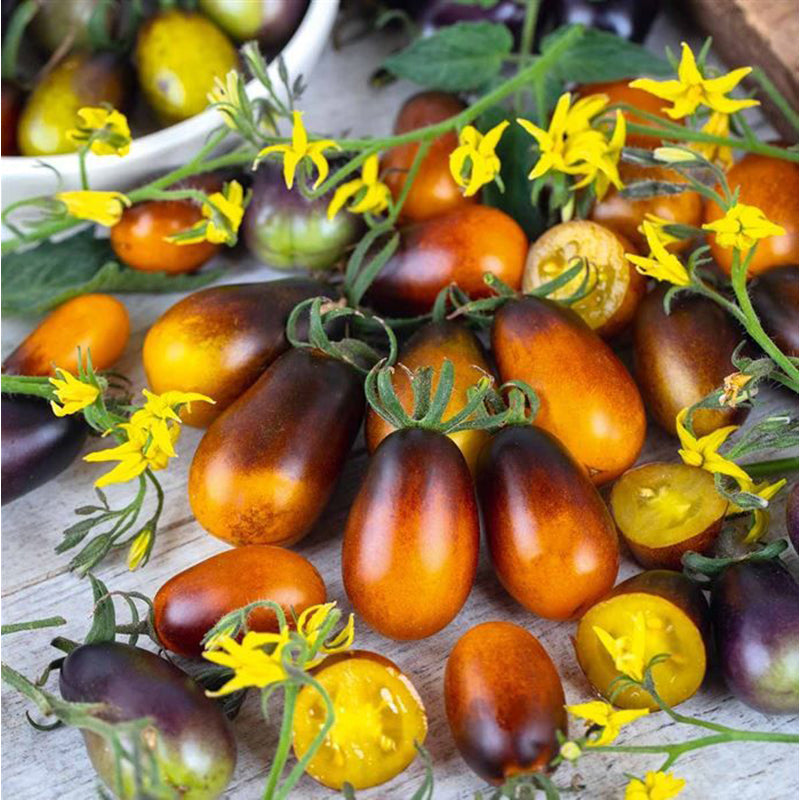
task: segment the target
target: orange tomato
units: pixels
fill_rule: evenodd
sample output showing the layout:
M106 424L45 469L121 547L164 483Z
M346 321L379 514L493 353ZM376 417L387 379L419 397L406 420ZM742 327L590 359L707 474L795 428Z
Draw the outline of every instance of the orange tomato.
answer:
M52 311L6 360L3 366L4 371L11 374L38 376L54 375L54 366L76 374L78 367L78 348L85 365L87 353L91 354L92 366L97 370L107 369L114 365L124 351L130 335L130 324L126 307L118 300L107 294L87 294L73 298Z

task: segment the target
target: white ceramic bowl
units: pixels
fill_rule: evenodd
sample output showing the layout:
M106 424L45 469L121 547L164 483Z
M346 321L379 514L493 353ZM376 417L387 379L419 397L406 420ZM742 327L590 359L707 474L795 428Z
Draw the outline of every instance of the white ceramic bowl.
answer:
M184 164L203 144L211 131L219 127L222 118L216 110L209 109L193 117L153 133L135 139L126 157L87 155L87 165L92 189L121 190L131 188L157 171L161 172ZM0 158L1 198L3 208L22 200L63 190L80 189L79 159L72 153L41 158L17 156ZM339 0L310 0L308 9L295 33L281 52L291 80L300 74L307 76L320 57L335 21ZM256 80L247 85L248 96L254 97L265 94L264 87ZM269 74L279 87L277 58L269 64ZM43 164L56 170L60 178Z

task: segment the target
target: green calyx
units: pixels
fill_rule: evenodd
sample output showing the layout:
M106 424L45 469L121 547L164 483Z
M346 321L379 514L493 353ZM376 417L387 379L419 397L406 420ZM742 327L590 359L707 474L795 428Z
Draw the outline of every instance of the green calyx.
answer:
M761 549L752 551L742 556L725 558L711 558L692 551L685 553L682 557L684 572L689 578L698 583L704 584L718 577L731 566L742 563L770 561L779 557L788 546L788 541L781 539L772 542Z

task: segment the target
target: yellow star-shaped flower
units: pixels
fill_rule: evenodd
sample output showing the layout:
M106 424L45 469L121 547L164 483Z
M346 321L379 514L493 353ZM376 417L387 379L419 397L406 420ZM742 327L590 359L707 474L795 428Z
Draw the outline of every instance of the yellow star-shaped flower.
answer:
M51 408L54 414L58 417L74 414L93 404L100 393L100 389L95 385L81 381L67 371L60 368L56 368L57 377L51 377L49 381L55 389L55 394L58 401L51 401Z
M601 746L613 742L619 734L622 727L649 713L649 709L641 709L619 710L607 702L601 701L594 701L565 707L571 715L602 727L600 735L589 740L588 746Z
M246 634L240 643L230 636L215 637L213 649L205 648L203 655L205 659L221 666L227 667L234 671L234 675L216 692L207 691L209 697L217 697L250 687L262 688L284 680L287 676L282 660L282 653L289 641L289 631L287 626L279 633L262 633L251 631ZM272 652L267 653L264 648L269 645L273 646Z
M759 207L737 203L728 209L724 217L713 222L704 224L702 229L711 231L715 233L717 243L722 247L733 248L744 252L748 251L761 239L773 236L780 236L785 234L784 228L768 220Z
M666 249L660 226L652 221L646 220L642 223L641 230L645 235L651 252L649 257L644 257L632 254L625 253L626 259L635 265L636 269L640 274L671 283L677 286L687 286L691 284L691 279L689 273L680 260Z
M378 179L379 171L379 160L377 155L371 155L363 164L361 177L345 183L338 187L328 207L327 214L329 219L333 219L350 198L357 198L347 207L351 213L362 213L379 214L387 208L391 194L389 188Z
M127 155L130 149L131 135L127 119L122 113L116 110L102 107L83 107L77 113L80 121L75 129L68 131L67 135L70 140L79 145L83 145L91 140L90 151L98 155L113 155L122 156Z
M645 779L633 778L626 787L625 800L670 800L682 792L687 782L683 779L674 777L673 773L656 772L652 771L645 774Z
M297 621L297 632L307 640L310 649L316 649L317 656L305 666L309 667L314 666L322 661L325 656L345 651L350 648L354 640L354 616L350 615L346 624L340 631L327 641L319 641L323 626L332 611L336 606L336 602L310 606L302 612Z
M464 197L473 196L482 186L493 181L500 172L501 164L495 152L501 137L509 122L503 121L491 129L484 135L471 125L465 126L459 133L459 146L450 154L449 165L451 174L456 183L465 190Z
M67 213L76 218L95 222L103 226L111 227L118 223L125 208L131 206L131 202L123 193L112 191L77 190L57 193L54 198L63 204Z

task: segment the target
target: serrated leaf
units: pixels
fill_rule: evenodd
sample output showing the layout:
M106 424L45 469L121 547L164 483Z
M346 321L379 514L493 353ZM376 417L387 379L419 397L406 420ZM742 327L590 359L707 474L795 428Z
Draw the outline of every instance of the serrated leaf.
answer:
M90 228L60 242L46 241L28 251L11 253L4 257L0 285L2 292L1 305L3 313L23 315L43 313L73 297L92 292L130 292L157 293L186 291L207 285L219 277L222 270L211 270L191 275L172 275L157 272L151 273L134 270L117 262L108 239L97 239Z
M91 583L94 601L93 618L92 625L85 639L85 643L104 642L114 641L116 633L116 619L113 601L109 595L108 590L104 583L90 573L88 577Z
M418 39L402 51L388 58L383 66L398 77L407 79L424 87L450 91L466 91L484 86L500 72L504 59L512 51L513 37L505 25L482 21L478 22L461 22L441 29L430 37Z

